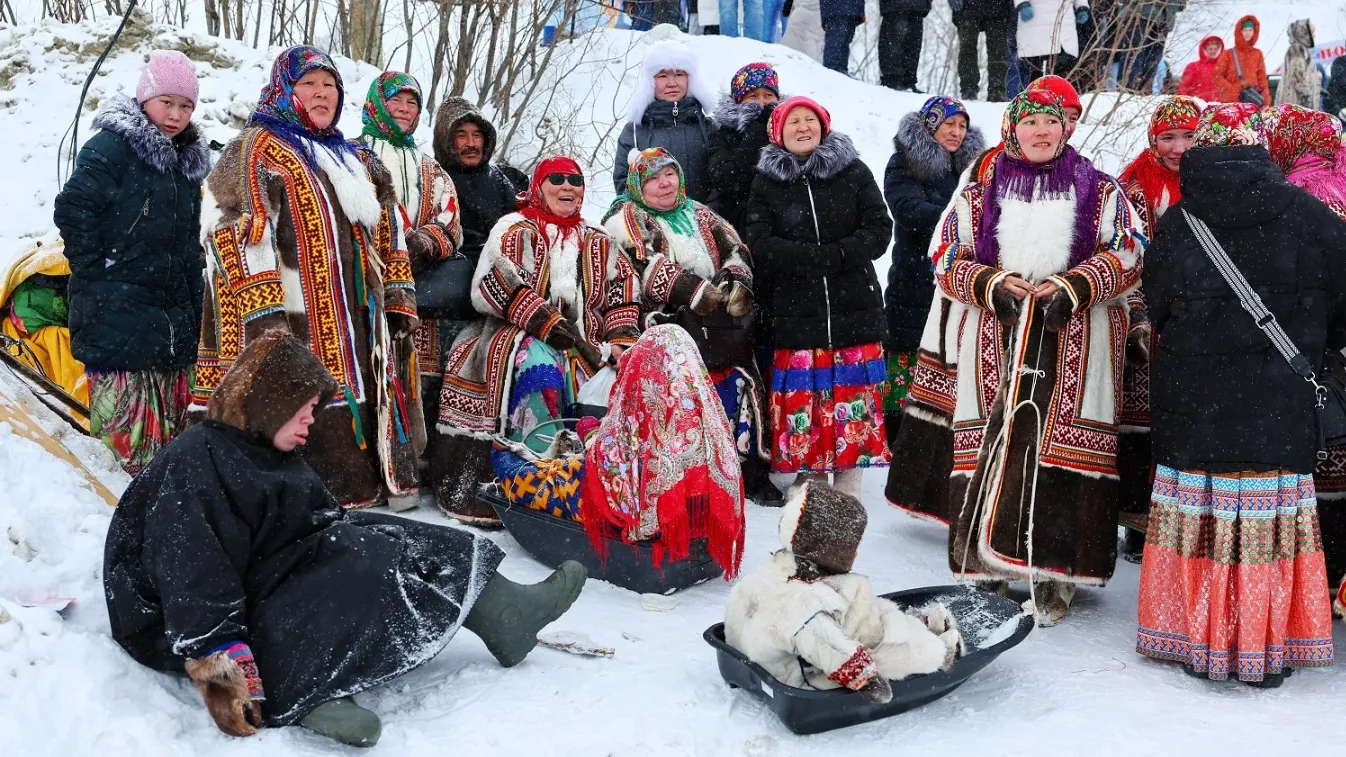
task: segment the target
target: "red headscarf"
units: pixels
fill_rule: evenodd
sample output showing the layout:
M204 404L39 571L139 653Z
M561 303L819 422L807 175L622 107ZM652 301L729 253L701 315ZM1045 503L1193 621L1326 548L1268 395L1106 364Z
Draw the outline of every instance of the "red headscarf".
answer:
M1178 202L1181 196L1178 172L1170 170L1162 162L1157 151L1157 141L1160 134L1171 129L1196 130L1203 107L1201 101L1185 96L1174 96L1163 101L1154 112L1149 129L1149 147L1128 166L1118 178L1124 186L1139 185L1144 196L1152 225L1169 207Z
M786 120L790 111L797 107L805 107L813 111L817 116L823 127L823 136L831 132L830 119L830 113L822 106L810 98L802 96L793 96L779 104L772 113L770 121L770 141L777 146L783 147L783 131Z
M554 156L541 161L534 171L527 194L519 198L521 206L520 213L526 218L540 225L547 224L555 225L563 230L573 229L583 223L582 213L577 210L572 216L560 217L552 213L541 190L542 184L548 175L553 173L583 175L582 171L577 162L567 156Z
M1047 90L1060 97L1064 108L1073 108L1082 112L1083 110L1078 92L1068 80L1056 75L1046 75L1031 82L1027 88L1028 91Z

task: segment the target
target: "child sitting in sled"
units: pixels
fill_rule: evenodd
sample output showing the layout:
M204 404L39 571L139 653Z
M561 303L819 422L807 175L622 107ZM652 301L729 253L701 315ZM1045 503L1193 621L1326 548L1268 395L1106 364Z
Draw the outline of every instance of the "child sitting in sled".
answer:
M850 572L868 519L862 504L855 498L814 479L792 488L783 510L779 530L783 548L731 590L726 613L725 640L781 682L797 688L832 689L843 687L856 691L873 703L887 703L893 696L889 681L948 669L962 650L962 640L951 613L942 605L905 612L892 601L875 596L866 576Z

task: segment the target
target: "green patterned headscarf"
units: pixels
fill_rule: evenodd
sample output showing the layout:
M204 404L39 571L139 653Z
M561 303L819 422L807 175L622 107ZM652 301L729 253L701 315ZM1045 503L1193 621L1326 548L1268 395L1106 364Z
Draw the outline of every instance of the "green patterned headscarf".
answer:
M676 159L660 146L642 150L631 165L628 174L624 193L618 196L614 202L614 208L621 202L632 201L653 216L665 221L674 233L683 236L692 236L696 234L694 205L686 195L684 173ZM678 201L674 208L666 211L654 209L646 203L643 193L644 186L656 173L669 166L675 167L679 176Z
M1018 95L1009 104L1002 119L1002 141L1005 146L1005 153L1017 159L1024 159L1023 151L1018 139L1015 127L1024 119L1037 114L1046 114L1057 118L1064 126L1066 119L1062 98L1047 90L1028 90ZM1063 133L1055 158L1065 150L1067 141Z
M414 135L420 115L405 134L387 110L386 102L401 92L413 93L419 108L423 102L420 86L415 78L405 73L388 71L381 74L370 86L362 113L363 130L362 135L386 141L400 148L415 148Z

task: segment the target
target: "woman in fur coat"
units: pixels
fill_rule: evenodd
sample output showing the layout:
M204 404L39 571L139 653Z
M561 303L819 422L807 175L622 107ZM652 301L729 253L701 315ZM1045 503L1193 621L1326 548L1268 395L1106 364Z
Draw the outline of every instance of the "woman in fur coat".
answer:
M1235 46L1224 51L1217 62L1214 73L1218 103L1236 103L1241 101L1241 93L1246 88L1255 89L1262 99L1260 105L1269 107L1272 103L1263 53L1256 46L1260 32L1260 23L1255 16L1248 15L1239 19L1234 31Z
M1326 350L1346 347L1346 258L1346 224L1322 204L1288 183L1266 149L1269 127L1263 108L1236 102L1206 109L1181 171L1184 199L1161 219L1146 256L1145 293L1158 342L1152 382L1153 445L1157 466L1140 584L1137 651L1149 657L1180 662L1194 676L1218 680L1234 678L1259 687L1278 687L1293 667L1329 666L1334 656L1328 583L1319 529L1314 473L1317 447L1314 389L1280 356L1205 251L1187 215L1204 224L1319 376Z
M224 150L207 183L206 215L208 287L198 359L195 406L202 409L249 341L269 329L286 330L308 344L340 385L331 409L316 421L305 457L344 507L366 507L395 498L416 498L418 489L417 461L425 445L424 419L416 394L411 335L418 324L411 270L392 180L381 162L364 146L346 139L336 125L344 99L340 74L328 54L309 46L296 46L280 54L247 125Z
M886 431L891 448L895 440L928 310L925 304L932 297L935 287L928 249L937 224L956 187L960 174L986 146L980 130L970 127L970 117L962 103L949 97L930 97L920 110L907 114L899 122L892 155L885 171L884 195L894 220L893 255L884 296L889 335L885 343L889 380L884 402ZM899 469L896 463L889 473L891 479Z
M1123 378L1123 393L1118 446L1118 468L1121 493L1120 520L1128 528L1123 555L1133 562L1140 559L1149 504L1153 464L1151 455L1149 409L1150 359L1154 347L1143 296L1138 288L1128 300L1131 331L1139 331L1130 342L1147 348L1129 350ZM1193 98L1176 96L1164 100L1156 109L1149 125L1149 146L1120 175L1119 180L1147 238L1152 238L1157 220L1181 198L1178 170L1182 156L1191 146L1203 104Z
M782 548L733 587L726 607L725 640L787 686L823 690L845 688L856 691L873 703L885 703L893 698L889 681L949 668L962 647L962 639L947 608L936 604L922 615L905 611L889 600L876 596L867 577L851 571L868 520L864 506L856 499L814 480L792 488L778 525Z
M1315 65L1309 53L1314 46L1314 28L1309 18L1292 21L1288 30L1289 44L1282 69L1282 75L1275 96L1275 105L1291 104L1312 110L1318 109L1322 92L1322 74Z
M745 237L758 265L772 279L775 294L770 329L775 352L770 395L773 473L835 476L837 488L859 498L863 468L888 465L889 453L884 433L881 393L886 376L882 343L886 331L880 289L872 262L885 253L893 229L880 189L847 135L832 131L828 110L808 98L793 97L778 106L771 117L771 144L763 150L745 214Z
M602 366L610 363L639 336L639 281L626 257L612 247L605 232L586 225L581 215L586 183L578 163L564 156L544 159L534 171L525 206L497 222L478 262L472 285L472 304L484 317L461 332L447 356L437 430L444 436L429 464L438 504L447 515L478 525L499 525L491 509L476 502L475 489L480 483L494 479L490 456L493 440L503 437L515 442L530 442L529 434L542 423L565 416L580 386Z
M61 231L71 272L68 287L68 322L71 333L70 350L88 374L91 432L110 449L126 471L134 476L184 426L190 399L190 380L203 296L200 248L201 183L210 169L208 153L191 118L199 92L193 64L179 51L155 51L142 69L135 96L116 95L106 102L92 124L99 131L81 148L74 171L54 202L54 222Z
M1276 108L1267 131L1268 148L1272 159L1285 174L1288 182L1303 189L1328 206L1337 216L1346 220L1346 147L1341 146L1342 124L1335 116L1293 105L1283 105ZM1335 593L1346 581L1346 507L1346 445L1329 447L1327 459L1318 462L1314 471L1314 484L1318 501L1330 503L1319 511L1323 546L1329 583ZM1336 611L1346 615L1346 603L1338 602Z
M1078 584L1101 586L1111 577L1115 562L1118 494L1116 451L1123 362L1128 325L1125 298L1140 281L1142 236L1120 186L1065 144L1065 112L1060 98L1042 90L1025 92L1010 103L1001 128L1004 145L990 180L963 189L941 231L937 283L950 298L969 307L962 324L954 419L954 468L949 487L950 563L954 572L1002 591L1009 580L1028 579L1034 584L1032 606L1041 624L1064 619Z
M618 194L624 190L631 151L661 146L676 158L684 169L688 196L697 201L707 201L710 188L707 171L710 141L716 129L707 109L713 106L715 95L714 86L700 75L695 54L686 46L670 39L652 44L643 59L636 90L629 105L629 120L620 134L612 171L614 189Z
M432 265L458 255L464 237L455 183L438 163L419 149L414 138L422 110L422 94L418 81L408 74L389 71L382 74L371 83L362 113L363 130L360 141L375 153L389 171L398 202L398 219L402 224L414 276L418 276ZM419 393L425 419L437 418L443 366L442 357L447 354L447 345L441 346L440 319L421 316L413 338L416 349ZM427 428L429 445L436 435L431 428Z
M522 587L496 572L505 554L490 541L463 529L420 523L386 514L344 512L298 450L308 445L310 430L341 388L306 344L279 329L254 338L212 395L205 420L181 434L130 484L114 512L105 543L104 585L112 638L138 662L154 669L189 674L219 729L233 736L250 736L259 728L297 724L352 746L373 747L382 732L379 717L350 698L431 661L462 627L479 636L503 667L515 666L536 646L536 632L561 615L579 595L586 578L582 565L567 562L542 584Z
M680 165L663 148L650 148L640 152L630 168L626 191L614 201L603 224L615 244L627 255L640 279L640 298L646 326L672 321L677 311L685 308L702 317L722 308L736 318L753 310L751 258L732 226L706 206L687 197ZM722 399L740 457L755 474L749 483L750 495L768 485L766 460L769 456L762 419L761 384L755 365L750 364L710 369L710 379Z
M1224 49L1223 39L1216 35L1211 35L1202 40L1199 49L1199 59L1188 64L1183 71L1178 91L1178 95L1194 97L1207 102L1217 102L1219 97L1219 91L1215 81L1214 74L1217 63Z

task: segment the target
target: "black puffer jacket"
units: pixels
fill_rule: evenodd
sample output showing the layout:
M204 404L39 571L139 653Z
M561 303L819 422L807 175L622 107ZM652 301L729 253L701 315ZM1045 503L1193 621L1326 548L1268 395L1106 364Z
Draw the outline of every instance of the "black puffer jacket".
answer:
M1346 224L1318 200L1289 183L1261 147L1212 147L1190 151L1182 160L1180 175L1183 199L1160 219L1153 242L1146 252L1144 286L1150 317L1159 340L1152 371L1151 400L1154 457L1159 463L1176 468L1220 472L1286 470L1307 475L1314 471L1317 440L1312 387L1296 375L1258 327L1199 245L1180 211L1185 210L1202 219L1302 353L1321 368L1325 348L1340 349L1346 341Z
M613 183L618 194L624 191L629 169L630 150L662 147L678 160L685 178L687 197L704 203L709 195L709 185L706 175L706 166L715 125L703 111L700 101L690 95L677 102L655 101L649 105L638 123L628 122L621 133L613 164Z
M709 184L709 200L705 203L737 229L742 229L743 206L749 195L762 149L768 144L768 126L775 104L765 107L755 102L737 103L727 94L722 97L713 114L717 128L711 136L707 166L707 180Z
M979 129L971 128L958 152L949 154L927 130L918 113L910 113L901 119L894 141L894 151L885 170L884 194L894 220L894 248L884 296L889 338L886 347L892 352L918 349L934 290L933 270L927 252L940 217L957 187L960 175L986 145Z
M133 98L122 95L108 100L92 125L100 130L81 148L75 170L54 202L54 221L61 232L72 273L69 284L69 323L74 356L92 370L166 371L192 365L196 358L204 288L200 230L202 182L210 169L208 153L193 125L172 140L149 121Z
M497 145L497 132L493 124L468 100L456 97L445 100L437 109L433 144L436 160L452 179L459 199L463 238L459 253L474 259L478 257L497 221L518 208L517 195L527 189L529 180L522 172L508 165L491 163ZM460 163L453 149L453 136L458 127L467 122L474 124L481 130L484 142L481 163L468 168Z
M756 290L764 288L757 282L765 279L771 318L772 343L776 349L838 348L884 341L886 333L882 296L872 261L886 253L892 228L882 194L870 170L862 163L850 138L834 131L823 138L815 152L802 163L780 146L768 145L762 153L745 212L744 239L754 256Z

